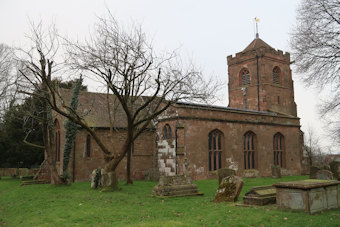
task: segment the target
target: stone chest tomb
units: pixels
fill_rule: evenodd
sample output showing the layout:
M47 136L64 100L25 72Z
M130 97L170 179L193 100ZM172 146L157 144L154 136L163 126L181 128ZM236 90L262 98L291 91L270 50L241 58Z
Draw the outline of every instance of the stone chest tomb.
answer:
M340 183L340 181L330 180L318 180L310 179L308 180L297 181L287 182L283 182L275 184L277 196L276 197L276 202L279 209L287 209L298 210L307 212L311 214L325 210L334 208L338 208L338 186Z
M190 196L203 195L203 193L198 192L197 185L193 184L191 179L190 178L183 175L177 175L175 176L162 176L160 177L158 185L155 186L152 191L152 195L156 196L173 197L186 196Z
M264 186L254 187L248 192L247 192L243 198L244 205L245 204L252 205L256 205L261 206L271 204L275 204L276 200L276 188L273 186L268 185L270 186Z

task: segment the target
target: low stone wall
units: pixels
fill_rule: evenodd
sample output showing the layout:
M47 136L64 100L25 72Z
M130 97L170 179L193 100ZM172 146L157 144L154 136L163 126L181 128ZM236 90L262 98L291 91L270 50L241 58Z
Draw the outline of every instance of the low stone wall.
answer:
M35 175L38 171L40 169L36 168L32 169L24 168L0 168L0 177L3 176L9 176L13 177L22 176Z

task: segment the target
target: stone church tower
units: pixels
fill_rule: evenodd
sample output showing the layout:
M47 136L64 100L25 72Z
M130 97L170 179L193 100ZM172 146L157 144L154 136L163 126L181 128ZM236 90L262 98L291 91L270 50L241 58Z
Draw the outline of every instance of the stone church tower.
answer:
M297 117L296 104L294 100L294 93L292 75L290 67L290 53L284 53L280 50L276 50L259 38L257 37L241 52L237 53L235 57L231 56L227 57L228 64L229 84L228 82L229 96L229 107L233 108L260 111L274 112L279 114Z

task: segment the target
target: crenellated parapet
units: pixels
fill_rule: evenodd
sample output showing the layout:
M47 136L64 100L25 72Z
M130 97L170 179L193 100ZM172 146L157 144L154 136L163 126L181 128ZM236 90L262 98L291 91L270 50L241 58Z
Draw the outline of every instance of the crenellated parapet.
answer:
M267 57L279 60L279 61L283 61L287 63L290 63L290 53L288 52L284 52L281 50L271 49L264 47L260 47L260 48L248 51L244 51L237 53L234 56L232 55L227 56L228 65L231 65L238 64L251 59L256 58L256 56L261 57Z

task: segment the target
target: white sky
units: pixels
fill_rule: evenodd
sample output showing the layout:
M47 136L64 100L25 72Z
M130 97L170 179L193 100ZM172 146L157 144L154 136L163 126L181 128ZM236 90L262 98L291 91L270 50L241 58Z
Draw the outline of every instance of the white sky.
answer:
M16 46L25 45L25 36L29 31L29 20L36 22L43 21L47 25L54 21L60 33L65 36L75 39L81 39L88 35L92 26L96 21L96 16L105 16L108 8L120 23L128 25L134 22L142 25L143 29L153 41L157 50L172 50L180 47L181 54L185 57L190 58L202 69L206 76L216 76L225 82L226 87L221 95L223 99L219 105L228 106L227 89L227 64L226 57L241 51L254 39L254 16L260 18L259 28L260 38L266 42L274 48L289 52L289 33L295 22L296 8L301 0L217 0L211 1L203 0L87 0L0 0L0 43ZM298 109L298 115L301 119L302 130L306 131L309 126L313 127L320 138L324 148L329 145L317 112L317 106L319 99L316 92L309 88L304 88L293 68L293 78L295 82L295 99Z

